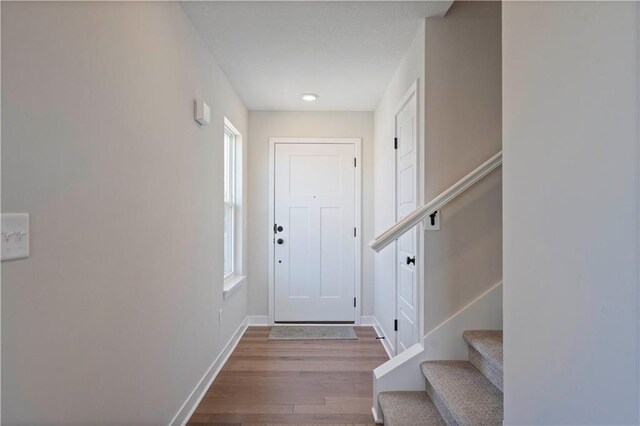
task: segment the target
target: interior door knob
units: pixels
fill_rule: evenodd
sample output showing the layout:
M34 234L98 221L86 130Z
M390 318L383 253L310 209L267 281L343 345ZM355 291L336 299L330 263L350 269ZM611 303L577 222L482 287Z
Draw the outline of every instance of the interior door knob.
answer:
M415 265L415 256L413 257L407 257L406 259L406 263L407 265L411 264Z
M277 244L282 245L284 242L285 241L281 238L280 238L276 240Z

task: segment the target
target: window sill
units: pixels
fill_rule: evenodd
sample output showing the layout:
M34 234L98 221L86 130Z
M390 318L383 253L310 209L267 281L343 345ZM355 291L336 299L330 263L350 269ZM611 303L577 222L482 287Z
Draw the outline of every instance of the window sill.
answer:
M223 299L226 299L235 292L242 287L243 284L246 279L246 276L240 275L234 275L224 280Z

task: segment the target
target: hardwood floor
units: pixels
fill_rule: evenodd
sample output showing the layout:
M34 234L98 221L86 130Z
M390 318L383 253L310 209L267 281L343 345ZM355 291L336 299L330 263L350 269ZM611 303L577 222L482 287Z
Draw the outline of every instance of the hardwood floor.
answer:
M355 327L358 340L339 340L271 341L267 339L271 327L249 327L224 367L207 392L188 424L201 424L253 425L264 424L361 424L373 425L373 418L371 413L373 376L371 371L388 359L385 350L371 327Z

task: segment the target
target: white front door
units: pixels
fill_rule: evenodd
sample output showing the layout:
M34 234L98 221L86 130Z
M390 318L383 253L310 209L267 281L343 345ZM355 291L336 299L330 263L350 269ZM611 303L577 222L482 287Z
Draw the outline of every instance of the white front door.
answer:
M418 322L418 299L416 273L416 253L418 232L415 227L397 240L396 245L396 278L397 350L398 354L418 342L419 327ZM417 99L414 91L407 99L395 116L395 122L397 143L396 156L396 220L401 219L417 207L417 193L416 189L417 171Z
M274 255L275 300L274 322L355 322L355 309L354 305L356 261L355 214L355 146L351 144L305 143L276 143L275 148Z

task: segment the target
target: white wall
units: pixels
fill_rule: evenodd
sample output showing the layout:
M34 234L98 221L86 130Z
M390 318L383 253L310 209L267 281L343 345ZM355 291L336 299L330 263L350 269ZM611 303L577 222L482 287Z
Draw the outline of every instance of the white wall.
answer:
M249 311L251 315L268 315L268 245L273 232L268 223L268 189L269 137L353 137L362 138L362 199L363 203L362 214L363 234L362 261L362 315L371 315L373 311L373 253L366 245L373 236L373 114L369 112L301 112L249 111L249 203L250 207L249 218L249 273L251 280L249 295Z
M637 2L505 2L503 9L504 242L504 340L505 424L638 424L639 337L639 167L638 102L640 70L638 60L639 7Z
M31 258L2 264L2 423L76 423L165 424L170 421L246 315L246 287L222 301L223 215L222 188L223 114L247 136L247 112L178 4L159 2L70 2L66 3L2 2L2 211L31 213ZM212 106L212 125L200 129L193 121L193 99L202 98ZM225 311L223 325L218 327L218 308Z
M494 1L463 1L454 3L444 18L426 19L425 72L426 161L425 182L426 200L431 200L479 165L501 150L501 3ZM440 211L440 231L425 232L425 333L429 332L480 295L502 280L502 176L499 168L486 177ZM473 327L485 328L496 324L478 321ZM462 336L455 336L462 343Z
M374 232L378 235L395 223L395 154L393 144L395 133L394 116L399 103L415 81L419 79L419 111L424 111L424 71L425 33L423 24L395 73L374 113L374 186L375 190L374 203ZM387 343L393 346L395 342L393 327L395 316L394 290L395 276L395 245L393 244L374 255L374 313L387 338ZM420 120L420 140L424 139L424 120ZM367 247L367 252L372 250Z

